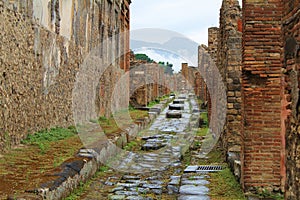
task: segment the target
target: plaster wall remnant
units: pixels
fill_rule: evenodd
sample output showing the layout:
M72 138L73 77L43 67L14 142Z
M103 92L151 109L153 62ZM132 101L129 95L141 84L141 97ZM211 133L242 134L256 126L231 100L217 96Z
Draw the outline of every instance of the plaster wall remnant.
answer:
M87 114L93 112L98 116L102 115L110 116L113 108L114 111L128 107L129 79L116 89L115 86L120 78L129 68L129 34L123 37L114 37L114 41L110 42L109 36L114 33L122 34L129 31L129 10L130 0L117 1L105 0L101 1L97 0L14 0L8 1L0 0L0 26L1 30L0 63L0 115L1 119L0 124L0 152L12 146L16 145L29 134L45 129L55 127L67 127L74 124L72 105L73 97L72 93L74 89L78 73L86 70L86 75L93 71L100 74L96 83L85 85L86 89L77 95L81 97L80 105L86 105L78 108L78 112L82 113L84 119L94 116ZM94 106L84 104L91 96L95 96L96 110L91 110ZM119 91L122 98L113 98L112 94L115 90ZM115 17L110 17L114 11Z

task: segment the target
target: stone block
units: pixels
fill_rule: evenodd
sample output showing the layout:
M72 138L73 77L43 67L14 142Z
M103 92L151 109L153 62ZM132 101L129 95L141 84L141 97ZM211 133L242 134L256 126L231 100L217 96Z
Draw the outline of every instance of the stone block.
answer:
M166 113L166 118L182 118L182 113L179 111L170 111Z

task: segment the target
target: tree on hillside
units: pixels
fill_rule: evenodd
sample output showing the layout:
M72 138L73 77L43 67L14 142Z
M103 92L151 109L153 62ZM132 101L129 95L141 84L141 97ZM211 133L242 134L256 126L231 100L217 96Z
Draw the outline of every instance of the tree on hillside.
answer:
M154 61L145 54L135 54L135 59L138 60L146 61L148 63L153 63Z

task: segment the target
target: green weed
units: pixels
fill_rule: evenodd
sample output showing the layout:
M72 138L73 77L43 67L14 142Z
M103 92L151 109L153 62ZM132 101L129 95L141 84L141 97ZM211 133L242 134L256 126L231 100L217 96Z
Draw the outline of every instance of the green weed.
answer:
M128 143L124 148L124 150L130 151L134 149L134 147L135 147L139 144L135 141L132 141Z
M155 99L155 100L148 103L148 107L152 107L160 103L160 100L159 99Z
M49 148L50 144L50 142L53 142L66 139L76 135L77 133L75 127L71 127L67 128L53 128L49 130L45 130L38 132L34 134L30 134L26 139L21 141L21 143L26 144L32 145L36 145L39 147L40 151L41 155L42 154L46 153Z
M210 196L216 199L220 198L225 199L246 200L246 199L241 188L239 183L237 181L232 173L229 168L225 168L225 169L219 172L210 174L210 182L211 182L209 186L210 190Z
M199 128L196 133L196 136L202 136L202 137L206 136L208 132L208 128L207 127L205 128Z

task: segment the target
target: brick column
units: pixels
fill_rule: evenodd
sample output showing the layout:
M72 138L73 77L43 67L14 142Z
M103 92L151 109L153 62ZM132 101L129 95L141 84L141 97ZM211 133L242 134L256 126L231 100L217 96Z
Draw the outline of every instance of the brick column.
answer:
M282 43L281 28L282 6L281 0L243 0L243 57L242 82L244 109L243 113L244 123L244 157L243 176L245 189L248 191L264 188L271 190L275 190L282 189L282 179L285 177L281 170L285 168L282 162L282 145L283 141L281 133L281 91Z

